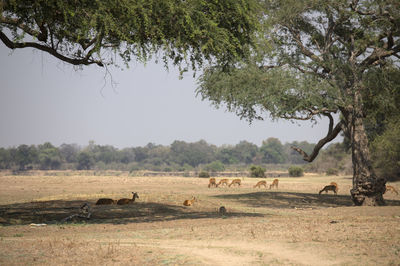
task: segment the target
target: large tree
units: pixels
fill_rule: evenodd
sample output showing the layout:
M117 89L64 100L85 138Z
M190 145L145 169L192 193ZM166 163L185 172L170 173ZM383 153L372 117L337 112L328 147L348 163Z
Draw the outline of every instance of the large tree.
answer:
M0 0L0 39L9 49L34 48L46 52L65 62L75 65L86 65L95 64L102 66L116 63L116 57L120 56L126 64L132 60L146 62L155 54L159 55L166 65L171 62L185 68L189 66L196 69L206 61L211 61L220 65L228 66L237 57L245 56L251 43L251 36L258 23L254 15L257 11L255 1L251 0L189 0L185 1L175 0L76 0L72 1L58 0Z
M379 95L390 95L398 89L398 85L390 81L390 73L397 73L400 65L400 2L396 0L271 0L263 1L265 13L263 17L265 29L257 35L260 45L248 60L239 64L229 73L225 73L217 66L209 68L201 77L198 92L203 98L211 100L217 107L225 103L228 110L236 112L240 117L250 120L264 118L268 112L274 119L307 120L315 120L320 117L326 117L330 121L326 136L319 141L310 155L297 147L292 148L300 153L305 161L312 162L322 147L343 132L350 141L352 153L353 173L353 186L350 192L353 202L357 205L385 205L382 195L385 191L385 178L376 175L372 166L364 121L369 109L370 97L378 91L388 91ZM391 101L390 97L383 97L374 103L383 107ZM372 83L376 85L378 80L382 86L371 86ZM335 115L339 114L339 120L335 122Z

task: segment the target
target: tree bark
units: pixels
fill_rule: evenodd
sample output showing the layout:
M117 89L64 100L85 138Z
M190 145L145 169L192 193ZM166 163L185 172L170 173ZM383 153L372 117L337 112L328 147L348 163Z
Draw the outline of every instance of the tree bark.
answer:
M361 95L360 91L355 90L353 98L354 100L351 112L349 112L348 119L348 128L351 140L353 171L353 186L350 191L352 200L356 206L381 206L386 204L383 198L383 194L386 189L386 179L381 177L376 176L371 162L366 132L363 123L363 117Z

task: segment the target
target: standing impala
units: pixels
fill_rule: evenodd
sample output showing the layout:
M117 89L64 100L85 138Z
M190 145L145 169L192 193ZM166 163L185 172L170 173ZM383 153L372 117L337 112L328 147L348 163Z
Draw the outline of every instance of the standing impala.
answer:
M228 185L228 181L230 180L226 179L221 179L216 186L217 187L221 185Z
M274 187L278 188L279 180L278 179L274 179L271 185L270 184L270 189L272 189Z
M255 184L253 188L257 188L255 187L261 188L259 187L264 186L266 189L266 181L262 180L264 181L259 181L256 185Z
M210 178L209 181L208 188L212 187L216 187L217 186L216 181L216 179L214 178Z
M241 180L239 179L236 179L232 180L232 181L229 185L230 188L232 185L238 185L240 188L241 184Z

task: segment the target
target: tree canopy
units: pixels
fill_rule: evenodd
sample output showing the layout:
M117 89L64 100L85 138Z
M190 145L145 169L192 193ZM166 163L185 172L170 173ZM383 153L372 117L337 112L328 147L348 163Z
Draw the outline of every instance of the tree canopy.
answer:
M126 64L133 60L145 62L155 55L159 55L167 66L169 59L174 64L195 69L207 61L226 66L235 61L237 57L243 57L248 51L249 47L252 43L252 35L258 24L255 15L258 11L256 1L250 0L214 0L210 1L200 0L177 1L173 0L124 0L120 1L112 0L78 0L74 1L52 0L1 0L0 5L0 40L11 49L25 48L29 47L41 50L50 54L65 62L75 65L85 65L96 64L100 66L104 66L117 63L118 55Z
M398 95L399 86L389 75L399 72L400 60L400 2L395 0L381 1L338 0L332 1L313 0L309 1L283 0L264 1L263 31L258 33L258 47L248 59L237 64L237 68L229 73L224 72L217 66L208 68L201 77L198 92L204 99L210 99L217 107L224 103L229 110L250 121L254 119L263 119L268 113L273 119L314 120L318 117L327 117L330 122L326 136L319 141L310 155L297 147L292 147L303 155L304 160L312 162L322 147L333 139L342 131L351 142L354 173L351 195L355 204L379 205L384 203L382 196L385 190L385 179L376 177L372 166L364 123L367 114L376 110L389 110L394 98L390 95ZM339 120L335 125L334 114L340 114Z

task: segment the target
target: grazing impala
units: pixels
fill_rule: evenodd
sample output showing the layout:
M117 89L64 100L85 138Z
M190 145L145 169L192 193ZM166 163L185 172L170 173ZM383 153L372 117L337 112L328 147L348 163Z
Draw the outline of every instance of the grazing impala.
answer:
M336 186L336 192L337 192L339 188L337 183L335 182L331 182L330 185L332 185Z
M100 198L96 203L95 205L107 205L116 204L117 202L117 200L115 200L108 198Z
M396 194L397 196L398 194L398 192L393 186L387 185L386 186L385 194L387 191L390 191Z
M192 206L193 204L196 200L196 199L193 195L191 200L185 200L183 203L184 206Z
M334 192L335 196L337 193L337 188L338 190L337 186L333 185L328 185L326 186L320 191L319 192L320 195L324 190L327 194L329 192L327 191L331 191L330 190Z
M270 189L273 189L271 188L276 187L278 190L278 186L279 180L278 179L274 179L271 185L270 184Z
M232 181L229 185L230 188L232 185L236 185L241 186L241 180L239 179L236 179L232 180Z
M124 198L118 200L117 203L119 205L123 205L130 204L134 202L136 198L139 198L138 194L136 192L132 192L133 196L132 195L132 199Z
M212 187L216 187L217 186L216 183L216 179L214 178L210 178L209 181L208 188Z
M259 181L255 186L254 184L254 188L258 187L259 189L262 185L263 186L266 188L266 181Z
M227 179L221 179L216 186L217 187L221 185L228 185L229 180Z

